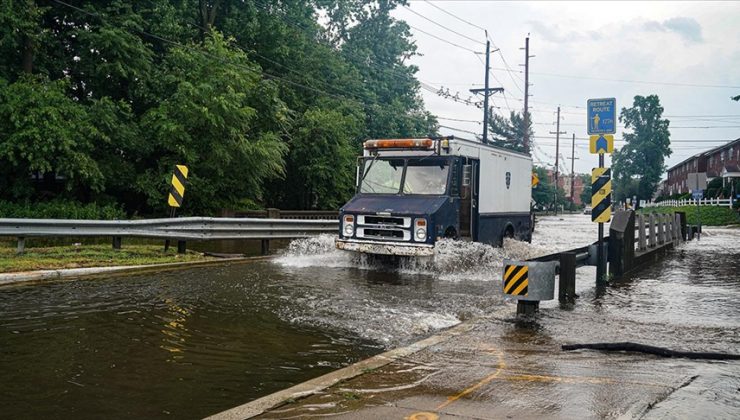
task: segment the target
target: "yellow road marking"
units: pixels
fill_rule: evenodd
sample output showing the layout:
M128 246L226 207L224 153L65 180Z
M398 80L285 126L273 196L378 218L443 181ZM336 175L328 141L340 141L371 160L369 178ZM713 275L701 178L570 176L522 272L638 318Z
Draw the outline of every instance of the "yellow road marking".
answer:
M440 417L436 414L431 412L420 412L412 414L404 419L408 420L438 420L439 418Z
M496 355L498 359L498 366L495 372L487 376L472 386L469 387L457 394L449 397L445 402L436 407L436 410L440 410L451 404L464 396L469 394L486 384L490 382L494 379L499 376L502 371L506 366L503 359L503 355L500 351L491 349L496 352Z

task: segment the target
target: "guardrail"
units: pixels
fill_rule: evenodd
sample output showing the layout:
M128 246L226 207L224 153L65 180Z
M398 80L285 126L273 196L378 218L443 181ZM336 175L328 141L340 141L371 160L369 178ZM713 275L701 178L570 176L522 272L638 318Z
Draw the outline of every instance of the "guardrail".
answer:
M186 240L225 240L250 239L263 241L263 253L269 248L269 240L302 238L323 233L333 233L338 231L338 220L261 219L247 218L184 217L157 219L100 221L96 220L38 219L0 219L0 236L18 237L18 252L23 253L26 237L113 237L113 248L120 249L122 237L132 237L179 240L178 250L184 253Z
M227 212L229 216L237 217L256 218L289 219L316 220L324 220L339 219L339 212L336 210L284 210L273 208L269 208L264 210L245 211L233 212Z
M698 201L691 199L683 199L681 200L666 200L658 202L647 203L645 207L669 207L692 206L696 206ZM720 206L733 207L733 199L706 198L699 200L699 205L704 206Z

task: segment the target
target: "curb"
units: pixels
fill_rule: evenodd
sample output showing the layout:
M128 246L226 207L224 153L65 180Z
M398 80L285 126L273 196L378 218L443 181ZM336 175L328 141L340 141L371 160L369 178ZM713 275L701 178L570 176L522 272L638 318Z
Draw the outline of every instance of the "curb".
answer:
M471 330L477 322L484 318L474 318L427 338L403 347L390 350L340 369L280 391L265 396L244 404L207 417L208 420L225 420L248 419L262 414L271 409L290 401L315 394L341 382L364 374L371 370L379 368L432 346L446 341Z
M32 271L33 272L4 273L0 273L0 286L12 285L60 280L66 280L97 277L109 274L119 275L120 274L133 274L156 271L168 271L182 269L216 265L222 265L232 263L244 263L263 260L273 258L270 256L259 256L255 257L248 257L230 258L202 261L156 264L146 265L124 266L96 267L65 269Z

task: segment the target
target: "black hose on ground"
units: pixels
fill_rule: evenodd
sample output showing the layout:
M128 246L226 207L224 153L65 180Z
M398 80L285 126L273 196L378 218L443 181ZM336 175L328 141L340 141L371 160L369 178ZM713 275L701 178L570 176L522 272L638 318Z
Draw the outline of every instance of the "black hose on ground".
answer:
M733 354L706 352L697 352L677 351L669 349L630 342L622 342L618 343L600 343L580 344L562 345L562 350L567 351L583 349L588 349L606 351L620 351L637 352L672 358L683 358L713 360L740 360L740 354Z

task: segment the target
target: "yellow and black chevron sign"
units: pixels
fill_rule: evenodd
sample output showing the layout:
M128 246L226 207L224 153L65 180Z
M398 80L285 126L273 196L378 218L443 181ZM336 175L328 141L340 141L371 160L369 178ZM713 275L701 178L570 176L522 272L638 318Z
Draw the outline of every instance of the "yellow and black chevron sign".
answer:
M168 197L168 204L172 207L181 207L183 200L185 190L185 186L188 174L188 170L187 166L181 165L176 165L172 178L170 191Z
M506 265L504 268L504 293L509 295L518 296L528 296L528 275L529 273L528 266L524 265Z
M611 172L610 168L594 168L592 172L592 197L591 201L592 213L592 222L601 223L609 222L611 215L611 195L612 189L611 176Z

